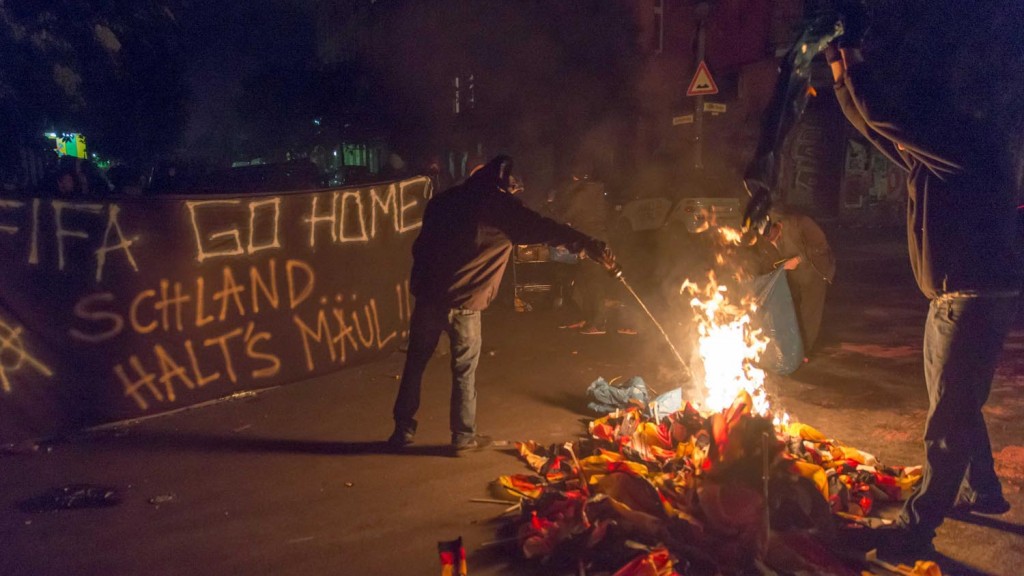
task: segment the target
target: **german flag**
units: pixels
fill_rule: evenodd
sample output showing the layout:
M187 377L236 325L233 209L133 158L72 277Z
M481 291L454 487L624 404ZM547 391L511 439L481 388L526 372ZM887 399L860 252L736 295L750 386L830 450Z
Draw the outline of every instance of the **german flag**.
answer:
M438 542L438 549L441 565L441 576L467 576L466 556L461 537L454 540Z

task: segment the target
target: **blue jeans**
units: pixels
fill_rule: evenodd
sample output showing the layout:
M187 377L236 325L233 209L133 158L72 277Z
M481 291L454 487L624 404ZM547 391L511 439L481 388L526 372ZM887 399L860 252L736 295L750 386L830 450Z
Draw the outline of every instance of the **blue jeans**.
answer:
M931 301L924 336L924 369L930 404L924 434L925 458L922 481L916 493L909 498L900 514L900 521L913 531L930 538L953 506L961 489L968 495L1002 496L1001 484L995 473L991 447L982 409L988 398L998 359L1018 305L1018 297L955 297L946 296Z
M393 411L397 431L415 433L417 425L415 415L419 408L423 373L437 346L441 333L446 332L450 338L451 354L452 388L450 404L450 427L453 443L470 439L477 433L475 424L477 395L475 385L475 374L481 349L481 311L446 308L416 303L410 322L409 347L398 394Z

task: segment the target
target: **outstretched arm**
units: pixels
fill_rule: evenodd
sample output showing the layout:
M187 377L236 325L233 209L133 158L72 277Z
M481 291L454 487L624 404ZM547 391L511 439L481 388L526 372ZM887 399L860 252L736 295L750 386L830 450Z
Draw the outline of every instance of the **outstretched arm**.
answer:
M599 262L604 261L606 249L604 242L594 239L571 227L544 216L530 209L511 194L498 194L491 197L483 206L482 221L504 232L514 244L531 244L542 243L552 245L563 245L575 252L585 251L587 256Z

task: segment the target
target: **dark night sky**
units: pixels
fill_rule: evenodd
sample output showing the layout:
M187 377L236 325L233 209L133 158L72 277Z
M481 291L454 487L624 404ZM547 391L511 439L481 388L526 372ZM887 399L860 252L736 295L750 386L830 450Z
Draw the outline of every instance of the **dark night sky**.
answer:
M192 93L190 104L190 126L186 136L186 145L190 146L201 141L213 131L223 130L233 119L233 108L238 99L244 96L241 91L241 80L263 67L277 68L314 60L316 54L314 25L311 17L294 3L281 0L206 0L192 4L182 21L188 41L189 82Z

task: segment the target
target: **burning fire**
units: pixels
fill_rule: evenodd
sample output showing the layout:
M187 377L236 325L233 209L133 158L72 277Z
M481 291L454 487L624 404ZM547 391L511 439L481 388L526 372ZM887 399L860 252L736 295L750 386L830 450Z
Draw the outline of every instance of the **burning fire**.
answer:
M750 296L737 302L731 297L727 286L718 283L712 271L708 283L702 288L689 280L684 281L681 292L693 295L690 304L695 314L699 339L699 353L704 365L706 397L698 404L701 410L709 413L723 411L729 407L744 390L752 400L752 411L755 415L770 416L772 411L764 385L765 373L757 364L769 341L760 331L752 326L751 316L757 309L757 305Z
M743 242L743 233L739 230L731 227L723 226L715 228L718 234L721 242L724 244L739 245Z

